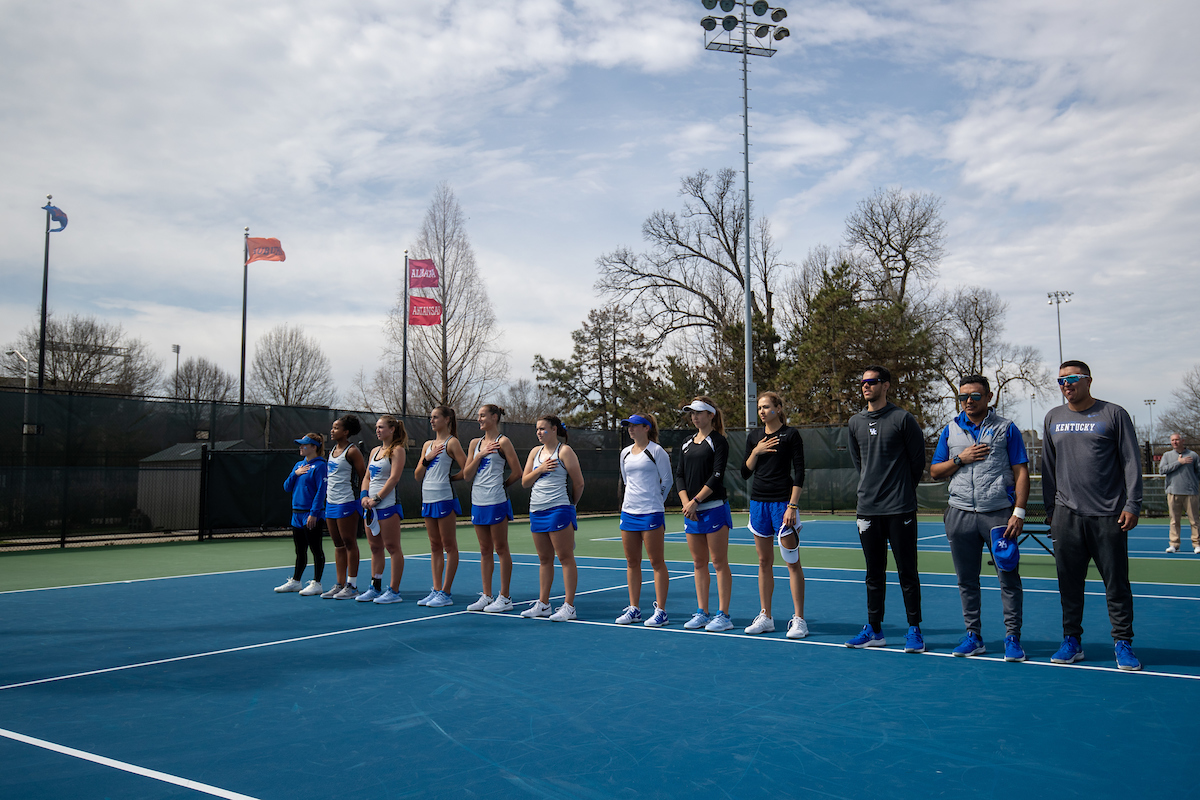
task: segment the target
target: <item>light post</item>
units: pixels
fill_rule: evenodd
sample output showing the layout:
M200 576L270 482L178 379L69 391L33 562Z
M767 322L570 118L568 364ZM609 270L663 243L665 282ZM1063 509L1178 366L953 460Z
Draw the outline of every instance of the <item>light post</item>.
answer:
M1152 448L1153 445L1153 407L1156 403L1156 399L1146 399L1142 402L1148 407L1150 416L1150 424L1148 437L1148 441Z
M172 344L172 351L176 356L176 368L174 378L174 396L177 400L179 396L179 369L180 351L181 349L179 344Z
M757 392L753 377L751 257L751 229L749 164L748 85L748 55L771 57L776 51L770 41L781 41L790 35L788 28L777 25L788 15L785 9L771 6L767 0L744 1L740 0L702 0L703 6L710 11L718 7L727 14L722 18L707 16L700 21L705 31L706 49L742 54L745 226L745 263L743 273L744 295L745 417L747 429L753 427ZM748 15L749 10L760 18L770 13L770 22L751 22ZM741 6L741 17L729 13ZM740 43L735 33L740 30ZM750 44L752 35L756 43Z
M1054 291L1048 293L1048 305L1056 305L1056 311L1058 327L1059 362L1063 363L1063 354L1061 328L1061 313L1060 306L1064 303L1069 303L1073 293L1069 291Z
M27 449L27 441L24 437L28 434L29 420L28 406L29 404L29 394L31 387L30 360L19 351L14 349L11 349L5 352L7 355L16 356L21 359L24 364L25 379L24 384L24 396L22 426L22 453L25 454Z
M1034 401L1036 394L1034 393L1030 393L1030 399L1031 429L1036 437L1036 425L1034 413Z

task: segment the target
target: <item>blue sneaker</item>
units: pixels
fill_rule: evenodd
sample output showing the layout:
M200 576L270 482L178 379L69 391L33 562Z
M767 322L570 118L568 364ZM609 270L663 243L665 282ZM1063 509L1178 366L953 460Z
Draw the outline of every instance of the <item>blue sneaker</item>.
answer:
M1062 664L1067 664L1077 662L1083 660L1085 656L1078 638L1076 636L1064 636L1062 644L1059 649L1051 658L1051 663Z
M426 602L426 607L435 608L444 607L453 605L452 595L442 591L435 591L433 597Z
M858 635L844 643L849 648L861 649L871 647L881 647L886 645L886 640L882 633L874 631L871 625L867 623Z
M905 638L905 643L904 652L909 653L922 653L927 650L919 626L910 626Z
M655 602L655 611L651 618L645 620L644 625L648 627L659 627L667 625L670 622L666 611L660 607Z
M355 597L356 601L361 602L372 602L382 594L372 586L368 586L366 590Z
M1117 640L1115 643L1115 655L1118 668L1125 671L1141 671L1142 665L1136 656L1129 640Z
M1026 659L1026 655L1021 645L1018 637L1014 635L1007 635L1004 641L1004 660L1007 662L1024 662Z
M372 601L377 604L390 604L403 602L400 594L388 587L377 597Z
M698 608L689 621L684 624L684 628L690 630L695 630L703 628L708 624L711 618L704 610Z
M733 625L727 613L719 610L718 614L712 616L707 625L705 625L705 630L711 632L723 632L732 629Z
M958 657L969 657L984 654L986 649L979 635L972 631L968 631L962 639L959 645L952 650L952 655Z
M626 607L623 612L615 621L616 624L623 625L642 621L641 613L639 608L631 605Z

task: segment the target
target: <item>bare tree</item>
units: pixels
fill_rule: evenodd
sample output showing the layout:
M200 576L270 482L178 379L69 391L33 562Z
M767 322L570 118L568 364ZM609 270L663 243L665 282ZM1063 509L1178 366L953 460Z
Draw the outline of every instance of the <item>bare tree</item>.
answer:
M432 294L443 306L442 325L409 327L409 375L412 406L423 411L442 403L461 409L473 408L503 383L508 371L507 353L498 347L501 333L479 273L465 226L466 218L451 188L445 182L438 186L427 211L417 241L411 249L414 257L432 259L440 273L440 284ZM369 383L368 391L377 400L399 410L400 378L404 328L403 292L385 322L385 363Z
M1019 386L1040 396L1047 396L1051 382L1039 350L1031 346L1019 346L1003 340L1004 320L1009 305L994 292L977 286L958 287L940 302L942 324L936 338L941 376L951 397L957 395L960 378L967 375L984 375L990 379L998 408L1010 403L1009 394ZM1018 400L1026 399L1024 391Z
M1200 441L1200 364L1197 364L1183 376L1180 386L1172 391L1176 402L1161 418L1156 428L1161 431L1182 433L1186 441L1194 445ZM1166 438L1160 435L1159 439Z
M563 403L540 385L528 378L521 378L508 384L495 401L499 405L505 409L507 421L533 424L542 416L548 414L558 414L562 412Z
M46 323L46 361L45 376L47 388L72 391L88 391L127 395L144 395L153 393L158 384L162 370L162 362L152 356L146 344L139 339L127 336L121 325L104 321L92 316L72 315L62 318L49 314ZM36 365L40 343L39 321L19 333L17 340L5 349L20 351ZM26 367L19 357L11 354L2 362L4 371L10 375L24 376Z
M330 362L315 339L306 336L302 327L282 324L262 335L256 343L249 384L251 398L256 402L284 405L331 405L335 400L334 384L330 370Z
M942 201L936 195L903 191L900 187L877 188L871 196L859 202L857 208L846 220L845 242L849 248L861 257L859 262L866 270L863 276L873 288L877 300L898 304L913 299L909 297L914 283L929 286L936 278L943 251L945 224L940 215Z
M194 402L225 402L233 399L238 383L237 377L219 367L215 362L200 357L187 359L164 383L164 387L172 392L177 399Z

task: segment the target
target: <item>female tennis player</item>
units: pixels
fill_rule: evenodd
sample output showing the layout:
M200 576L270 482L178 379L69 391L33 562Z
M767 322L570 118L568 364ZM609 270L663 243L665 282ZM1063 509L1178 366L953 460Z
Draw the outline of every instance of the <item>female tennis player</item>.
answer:
M301 460L296 463L284 483L284 490L292 493L292 516L291 523L295 553L294 575L274 590L279 593L296 592L304 596L322 594L321 580L325 561L321 540L326 501L326 463L324 459L323 438L320 433L309 433L294 441L299 447ZM313 555L313 579L301 589L301 578L307 566L307 556L310 549Z
M732 580L728 559L728 541L732 518L723 481L728 457L728 446L721 414L710 398L700 395L682 410L689 412L697 433L684 442L676 470L676 486L684 510L686 539L694 562L694 576L698 606L696 613L683 626L688 629L704 628L715 633L733 628L729 615ZM710 582L708 566L710 559L716 572L719 603L717 614L709 615Z
M372 580L369 588L356 597L357 601L385 604L402 602L399 590L404 564L401 542L402 509L396 498L396 491L405 463L405 448L408 438L403 422L390 415L384 415L378 418L375 428L376 437L382 443L373 450L361 485L360 500L369 531L368 538L371 550ZM390 587L381 593L385 548L391 559Z
M664 504L674 485L669 454L658 444L658 426L652 414L633 414L619 424L628 431L633 443L621 451L619 465L620 478L624 493L621 508L620 526L623 548L627 563L627 579L630 604L615 621L618 625L643 621L639 605L642 582L642 552L644 543L653 571L656 600L654 613L643 623L650 627L661 627L669 622L665 608L669 582L669 576L664 557Z
M577 570L574 555L576 520L575 506L582 495L584 483L577 456L567 444L568 433L558 416L546 415L536 422L536 432L540 445L529 453L521 484L530 490L530 526L539 560L539 596L520 616L530 618L547 616L553 621L576 620L574 601L577 584ZM556 555L562 568L565 595L564 604L552 613L549 601L554 575L554 559ZM574 493L572 497L567 485L568 476Z
M799 560L798 533L802 526L798 521L798 504L805 475L804 446L799 431L788 426L781 397L774 392L763 392L757 400L758 415L765 426L748 433L741 475L746 480L753 479L750 501L750 530L753 535L758 557L758 583L762 610L744 632L748 634L770 633L776 629L772 615L772 599L774 588L774 551L777 540L788 571L794 614L788 624L786 638L799 639L808 635L808 626L804 619L804 574Z
M456 437L457 427L455 410L445 405L439 405L430 412L430 422L435 438L424 443L421 449L422 456L414 471L414 478L422 483L422 514L430 544L433 587L426 597L418 601L418 605L441 607L453 605L452 586L459 560L456 532L457 515L461 513L461 506L451 487L451 467L456 464L461 472L466 457Z
M350 437L361 432L361 423L356 415L346 415L332 422L330 438L333 443L327 462L326 522L335 550L336 584L320 596L326 599L353 599L358 596L357 575L361 559L358 543L358 535L360 520L360 506L355 492L354 475L366 475L365 461L359 449L351 444Z
M508 524L514 517L507 491L509 486L521 480L523 472L512 442L497 430L505 409L493 404L486 404L478 410L477 418L482 436L472 440L468 447L468 459L463 469L463 480L472 480L471 515L480 548L482 588L479 598L466 608L473 611L504 612L513 610L510 592L512 560L508 542ZM492 594L495 559L493 552L500 558L500 594L494 598ZM506 463L510 470L508 479L503 478Z

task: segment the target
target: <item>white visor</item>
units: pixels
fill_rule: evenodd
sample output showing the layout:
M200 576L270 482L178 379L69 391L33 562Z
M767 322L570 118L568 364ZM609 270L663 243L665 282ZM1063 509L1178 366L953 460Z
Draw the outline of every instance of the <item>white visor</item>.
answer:
M781 527L777 538L778 544L783 560L787 563L797 563L799 559L798 547L799 541L799 533L804 524L798 521L796 527ZM797 536L797 548L785 548L782 542L782 538L793 534Z
M683 407L682 411L706 411L710 413L716 414L717 410L709 404L701 401L693 401L693 402Z

